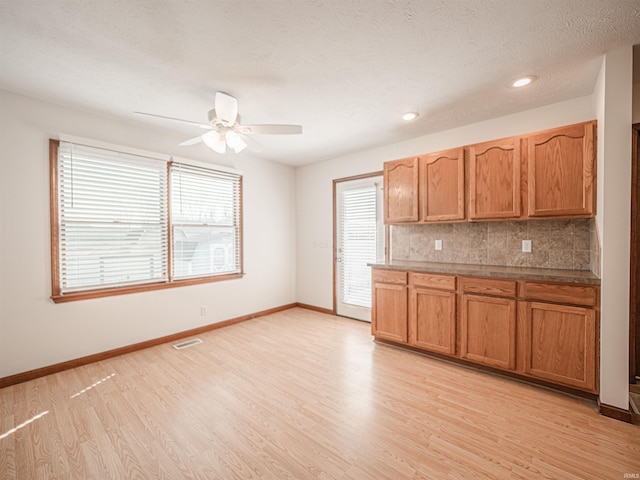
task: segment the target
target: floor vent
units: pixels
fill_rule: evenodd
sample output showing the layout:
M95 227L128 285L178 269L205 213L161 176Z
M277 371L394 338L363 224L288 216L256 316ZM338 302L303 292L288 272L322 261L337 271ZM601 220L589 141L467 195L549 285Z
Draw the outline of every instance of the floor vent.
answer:
M192 339L194 340L190 340L176 344L173 345L174 348L180 350L178 349L183 349L203 342L202 341L201 339Z

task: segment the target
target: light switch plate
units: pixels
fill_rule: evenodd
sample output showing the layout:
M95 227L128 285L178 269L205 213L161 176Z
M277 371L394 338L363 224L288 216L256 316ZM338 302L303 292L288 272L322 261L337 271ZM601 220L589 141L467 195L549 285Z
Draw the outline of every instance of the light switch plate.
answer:
M522 252L529 253L533 252L532 251L532 241L530 240L523 240L522 243Z
M442 240L435 240L435 250L442 250Z

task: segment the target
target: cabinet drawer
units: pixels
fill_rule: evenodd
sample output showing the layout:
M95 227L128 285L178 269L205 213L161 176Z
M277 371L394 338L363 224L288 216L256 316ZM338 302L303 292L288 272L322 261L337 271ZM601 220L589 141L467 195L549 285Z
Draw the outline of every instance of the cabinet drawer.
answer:
M503 280L484 278L470 278L462 277L461 280L463 293L474 293L488 295L508 297L516 297L516 281L512 280Z
M576 305L589 306L593 307L597 305L598 293L598 287L594 286L584 285L551 284L532 282L526 282L524 297L528 300L546 301Z
M403 271L383 270L378 269L374 269L372 274L372 278L374 283L383 283L403 285L407 285L407 272Z
M409 282L411 286L416 287L433 288L443 290L455 290L456 286L456 276L411 272L409 275Z

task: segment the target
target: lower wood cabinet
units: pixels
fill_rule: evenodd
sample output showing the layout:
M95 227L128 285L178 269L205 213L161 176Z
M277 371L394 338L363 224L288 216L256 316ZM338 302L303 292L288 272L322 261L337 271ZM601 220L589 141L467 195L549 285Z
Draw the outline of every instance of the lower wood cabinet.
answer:
M471 294L463 294L460 321L460 349L461 357L479 363L504 369L512 370L516 369L516 301L512 299L494 297Z
M410 291L409 326L409 344L425 350L451 355L455 355L456 337L456 291L443 291L430 288L412 287Z
M590 308L534 302L525 302L524 315L524 329L522 333L524 341L524 372L529 375L556 383L591 391L595 391L596 375L596 312Z
M394 271L378 271L374 270L373 281L372 331L375 337L401 343L407 343L408 337L407 314L407 288L406 283L407 273Z
M522 376L593 393L598 393L598 324L599 286L485 278L377 269L373 268L373 283L372 334L377 338L411 346L429 352L458 357L466 361L516 373Z

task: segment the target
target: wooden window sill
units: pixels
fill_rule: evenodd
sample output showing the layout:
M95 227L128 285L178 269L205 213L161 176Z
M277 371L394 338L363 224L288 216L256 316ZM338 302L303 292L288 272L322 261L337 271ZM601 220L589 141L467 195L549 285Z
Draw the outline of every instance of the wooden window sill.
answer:
M203 284L236 279L244 277L244 273L234 273L230 274L180 280L176 280L168 282L130 286L100 289L85 291L72 292L64 294L55 294L50 297L54 303L62 303L90 299L107 297L127 294L159 290L178 287Z

